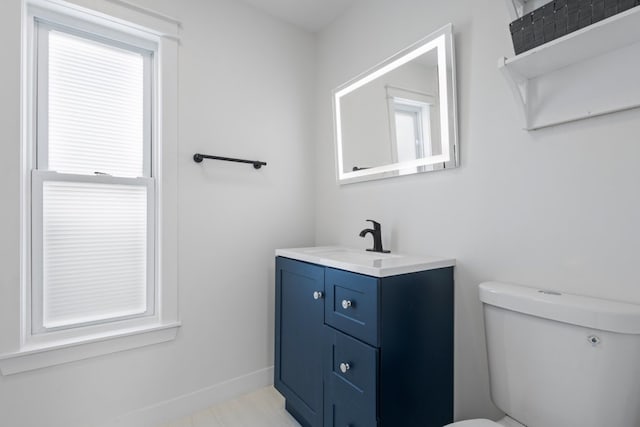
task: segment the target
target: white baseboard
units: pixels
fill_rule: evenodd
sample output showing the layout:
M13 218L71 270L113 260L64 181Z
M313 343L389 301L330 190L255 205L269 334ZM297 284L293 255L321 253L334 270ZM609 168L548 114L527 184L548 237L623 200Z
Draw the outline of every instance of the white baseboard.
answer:
M269 385L273 384L273 367L269 367L235 378L180 396L130 412L108 422L100 425L100 427L155 427L187 416L221 402Z

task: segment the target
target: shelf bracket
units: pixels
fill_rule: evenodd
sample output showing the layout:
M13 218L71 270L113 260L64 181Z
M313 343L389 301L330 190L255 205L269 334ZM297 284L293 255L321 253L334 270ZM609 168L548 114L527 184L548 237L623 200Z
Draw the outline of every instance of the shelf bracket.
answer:
M509 86L515 99L521 113L522 119L526 130L530 129L528 98L529 92L529 79L514 71L509 69L506 63L506 58L502 57L498 61L498 66Z

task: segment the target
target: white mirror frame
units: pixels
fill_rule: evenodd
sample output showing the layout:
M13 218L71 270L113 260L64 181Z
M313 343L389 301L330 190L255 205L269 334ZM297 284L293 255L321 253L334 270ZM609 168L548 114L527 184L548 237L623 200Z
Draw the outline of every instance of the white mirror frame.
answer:
M457 127L456 85L455 78L456 74L452 24L448 24L339 87L333 91L334 126L338 183L343 184L398 176L434 170L440 170L454 168L459 165L459 157ZM434 49L437 51L440 119L442 154L404 162L385 165L353 171L344 171L341 108L341 98L376 79L426 53ZM421 166L432 166L427 168Z

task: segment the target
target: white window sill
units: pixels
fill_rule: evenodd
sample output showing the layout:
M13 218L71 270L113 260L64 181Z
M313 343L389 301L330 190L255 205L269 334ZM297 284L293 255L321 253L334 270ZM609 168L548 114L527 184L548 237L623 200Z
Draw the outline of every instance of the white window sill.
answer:
M0 371L4 376L71 362L159 343L174 340L177 334L177 330L180 326L179 322L160 324L146 327L87 337L80 340L55 343L45 346L34 346L26 347L15 353L0 355Z

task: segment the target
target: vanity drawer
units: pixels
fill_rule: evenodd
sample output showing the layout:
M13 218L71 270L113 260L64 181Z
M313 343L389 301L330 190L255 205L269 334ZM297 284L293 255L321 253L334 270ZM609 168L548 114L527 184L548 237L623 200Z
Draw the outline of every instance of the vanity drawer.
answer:
M379 350L340 332L325 325L324 346L326 353L324 358L325 386L325 426L374 426L377 418L377 401Z
M335 328L374 346L379 346L378 321L379 301L378 296L379 280L374 277L328 268L325 277L325 290L326 294L325 311L325 323Z

